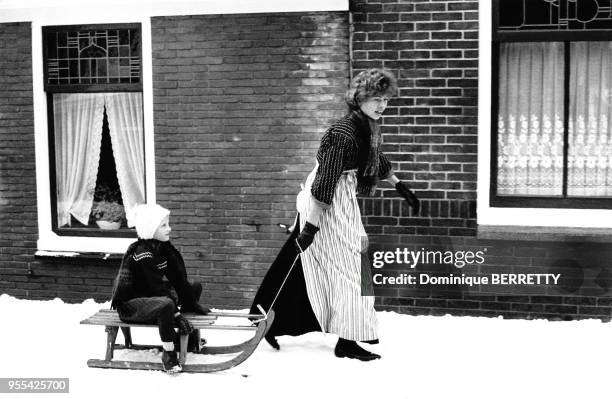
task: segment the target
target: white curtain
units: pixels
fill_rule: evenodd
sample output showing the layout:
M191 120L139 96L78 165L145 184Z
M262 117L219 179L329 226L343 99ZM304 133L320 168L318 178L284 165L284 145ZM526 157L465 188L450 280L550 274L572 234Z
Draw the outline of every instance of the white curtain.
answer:
M501 43L500 48L498 135L498 195L562 195L563 155L564 53L564 43L550 42L548 43Z
M87 226L92 205L99 164L102 133L103 113L106 106L109 129L118 179L129 227L133 226L132 212L135 204L144 203L145 195L144 146L143 130L142 93L95 93L63 94L53 95L54 109L58 226L70 225L70 214L81 223Z
M134 206L140 203L144 203L145 195L144 144L143 128L142 93L105 93L105 102L111 140L117 172L117 176L129 227L133 227L133 212Z
M87 226L92 205L99 161L103 118L104 100L104 94L57 94L53 95L54 113L57 197L58 226L70 225L71 214L80 222Z
M612 42L577 42L571 44L570 107L568 165L568 196L612 196L612 100Z

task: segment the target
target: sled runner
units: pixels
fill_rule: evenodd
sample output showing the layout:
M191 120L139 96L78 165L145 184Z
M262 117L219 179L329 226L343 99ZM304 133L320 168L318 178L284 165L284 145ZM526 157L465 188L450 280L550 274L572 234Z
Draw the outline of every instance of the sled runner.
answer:
M184 314L185 318L190 321L195 330L206 329L237 330L254 331L254 336L248 340L238 344L227 346L203 346L198 353L211 355L222 354L237 354L232 358L223 362L200 364L185 364L187 353L187 347L188 335L181 335L179 361L181 363L183 372L214 372L228 369L238 365L250 357L272 324L274 317L274 311L264 314L211 313L207 315ZM88 359L88 367L149 370L162 370L162 364L155 362L113 360L114 349L142 349L161 348L160 346L146 345L137 345L132 343L130 327L152 327L157 328L157 324L144 324L128 323L121 321L116 311L108 309L102 309L79 324L102 325L106 326L107 338L105 359ZM249 318L253 324L249 326L218 325L214 323L218 317L232 317ZM120 327L125 338L125 345L114 344Z

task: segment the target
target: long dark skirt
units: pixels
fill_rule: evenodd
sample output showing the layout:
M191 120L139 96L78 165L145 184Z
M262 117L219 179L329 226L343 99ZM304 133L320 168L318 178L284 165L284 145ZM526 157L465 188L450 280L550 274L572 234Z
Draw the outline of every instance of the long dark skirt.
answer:
M314 331L322 331L308 298L301 261L298 257L274 305L275 318L267 336L275 336L288 335L295 336ZM265 276L255 296L250 311L252 313L260 313L257 307L258 303L264 310L269 311L270 307L298 253L293 243L298 234L299 226L299 220L295 229L284 245Z

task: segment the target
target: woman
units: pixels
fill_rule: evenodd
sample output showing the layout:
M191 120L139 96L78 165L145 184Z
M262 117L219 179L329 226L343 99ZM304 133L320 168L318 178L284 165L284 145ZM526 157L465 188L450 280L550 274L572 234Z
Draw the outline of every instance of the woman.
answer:
M367 236L363 227L356 194L373 195L379 180L385 180L392 184L417 212L419 202L406 185L395 176L390 163L380 151L381 135L378 123L391 97L397 89L394 77L388 72L376 68L359 73L353 80L346 97L350 112L331 126L323 136L317 155L317 164L308 177L304 188L297 198L300 234L294 233L267 274L255 299L252 311L259 304L270 306L282 282L280 277L288 271L287 265L293 265L296 272L288 278L274 305L276 320L266 338L272 346L279 348L274 336L286 334L295 335L320 329L340 336L334 352L336 356L370 361L381 357L360 347L357 342L378 343L377 324L373 296L362 296L362 260L367 249ZM296 248L301 257L295 263L291 260ZM369 267L364 267L365 272L369 273ZM371 281L363 282L371 285Z

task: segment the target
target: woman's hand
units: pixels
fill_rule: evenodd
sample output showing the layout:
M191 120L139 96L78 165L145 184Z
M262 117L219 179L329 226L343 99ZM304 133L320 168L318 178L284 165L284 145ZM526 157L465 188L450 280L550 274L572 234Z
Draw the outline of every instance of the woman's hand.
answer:
M408 203L412 207L415 214L418 214L420 208L420 204L418 199L415 195L410 189L409 184L399 181L395 185L395 187L398 192Z
M305 251L312 243L314 239L315 234L319 231L319 228L313 224L307 221L304 227L298 236L295 240L296 247L301 253Z

